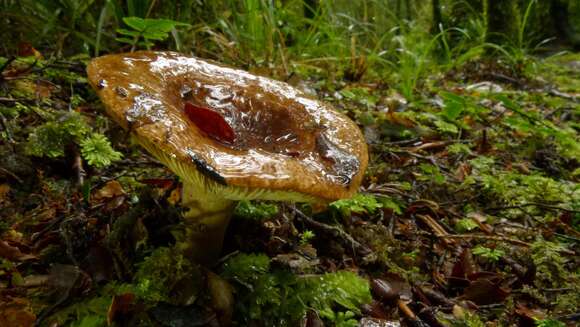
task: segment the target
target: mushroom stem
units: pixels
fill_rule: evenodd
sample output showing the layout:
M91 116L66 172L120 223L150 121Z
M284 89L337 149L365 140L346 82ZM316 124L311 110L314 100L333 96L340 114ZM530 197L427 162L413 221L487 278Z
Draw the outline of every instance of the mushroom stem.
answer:
M184 253L194 261L203 264L212 264L218 259L221 252L225 233L235 205L234 201L223 198L216 194L208 192L202 188L192 183L184 182L182 193L182 205L190 209L184 215L185 225L186 225L184 238L178 241L178 245Z

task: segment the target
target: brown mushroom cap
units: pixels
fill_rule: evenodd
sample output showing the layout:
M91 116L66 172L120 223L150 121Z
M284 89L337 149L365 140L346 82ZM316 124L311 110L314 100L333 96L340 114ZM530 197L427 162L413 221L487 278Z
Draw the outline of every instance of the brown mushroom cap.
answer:
M108 114L119 124L130 131L145 148L187 182L200 183L230 199L261 199L305 201L332 200L351 196L358 188L368 161L367 147L360 130L351 120L328 105L312 98L285 83L176 53L144 51L126 54L108 55L94 59L88 67L89 80L104 103Z

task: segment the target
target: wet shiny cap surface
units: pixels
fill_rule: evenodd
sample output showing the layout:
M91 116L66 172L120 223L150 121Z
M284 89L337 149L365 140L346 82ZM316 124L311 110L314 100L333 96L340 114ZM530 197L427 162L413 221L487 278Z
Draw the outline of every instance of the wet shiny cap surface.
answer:
M285 83L172 52L143 52L109 55L94 59L88 66L89 80L103 102L109 115L119 124L128 130L157 157L161 157L159 153L190 167L223 185L297 192L328 200L351 196L358 188L368 161L366 144L358 127L344 115L336 111L329 105L314 99Z

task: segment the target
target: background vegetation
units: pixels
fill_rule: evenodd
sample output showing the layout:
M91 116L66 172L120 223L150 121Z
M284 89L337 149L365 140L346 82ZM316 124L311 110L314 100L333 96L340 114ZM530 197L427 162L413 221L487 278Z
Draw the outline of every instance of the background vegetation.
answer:
M62 325L81 326L142 326L225 325L223 308L211 300L212 272L189 262L171 249L180 224L179 185L172 174L146 155L109 121L85 77L85 63L97 55L143 49L174 50L218 61L282 80L335 105L359 124L369 144L372 159L359 195L335 202L324 212L313 216L309 208L291 204L240 202L220 265L210 268L233 286L236 300L231 321L238 326L321 326L386 326L387 322L421 326L539 325L554 326L574 325L579 320L580 158L579 128L580 55L574 52L580 45L580 2L571 0L432 0L364 0L360 1L274 0L213 1L191 0L0 0L0 165L0 326Z

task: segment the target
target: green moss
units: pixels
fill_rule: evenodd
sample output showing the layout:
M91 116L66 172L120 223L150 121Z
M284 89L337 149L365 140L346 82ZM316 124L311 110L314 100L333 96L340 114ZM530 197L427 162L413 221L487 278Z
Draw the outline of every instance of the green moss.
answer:
M121 159L121 154L113 149L108 139L103 135L99 133L91 133L91 128L80 113L72 111L68 112L45 112L45 117L48 121L41 125L35 127L29 135L25 148L26 153L33 156L54 158L63 157L67 147L73 144L77 144L80 148L83 158L91 165L95 167L100 168L110 165L112 161Z
M563 249L562 245L544 240L540 238L531 245L531 257L537 271L535 282L538 288L549 287L560 287L565 284L566 278L569 274L565 266L568 260L561 255L560 251Z
M238 203L235 209L234 214L235 216L247 219L260 220L265 220L270 218L278 213L278 208L276 204L243 200Z
M196 285L192 286L197 289L201 280L201 274L198 268L180 254L176 253L170 249L162 247L157 249L138 266L138 270L134 278L133 291L137 297L143 300L151 302L157 302L161 301L171 303L180 302L182 294L175 294L183 291L191 291L178 288L185 281L190 281Z
M29 136L26 146L26 150L27 154L40 157L45 156L51 158L55 158L64 156L67 145L79 140L88 133L89 127L80 114L76 112L66 112L58 114L51 120L35 128Z
M108 166L114 161L118 160L122 157L121 153L114 150L109 141L103 134L94 133L89 136L80 142L82 156L89 164L98 168L102 168Z
M343 217L347 217L354 213L364 213L373 214L378 209L382 207L382 204L374 197L369 195L359 194L355 194L352 198L339 200L331 203L329 207L340 213Z
M371 301L371 297L368 282L354 273L345 271L320 275L297 276L285 271L270 268L270 259L262 254L240 254L231 258L224 264L222 276L233 283L236 289L237 300L235 317L241 325L245 325L254 320L259 320L265 325L292 326L301 319L308 309L316 310L321 317L342 326L347 326L353 322L356 315L360 315L360 306Z
M473 169L472 175L465 179L464 186L476 184L480 184L489 200L499 205L507 205L511 206L528 205L531 203L554 203L563 207L572 209L575 203L580 203L580 189L577 184L566 180L558 180L548 177L543 176L538 173L532 173L528 175L499 169L496 166L492 158L482 156L469 161ZM554 218L553 213L547 212L541 206L531 206L525 209L528 214L545 214L542 219L548 221ZM501 212L509 216L521 215L523 209L515 208Z
M64 69L60 68L46 68L43 73L43 75L59 83L66 84L89 83L86 77L71 70Z

